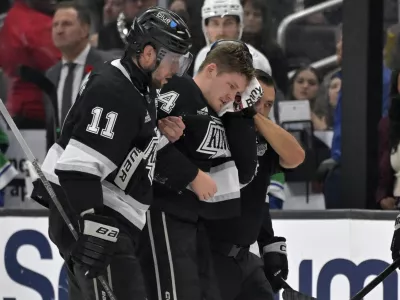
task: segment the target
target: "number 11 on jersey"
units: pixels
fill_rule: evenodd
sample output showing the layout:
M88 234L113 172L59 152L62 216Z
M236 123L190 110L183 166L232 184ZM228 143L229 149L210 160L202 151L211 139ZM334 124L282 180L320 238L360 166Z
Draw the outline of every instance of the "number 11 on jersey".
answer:
M114 134L113 130L118 116L118 113L112 111L107 113L106 118L107 119L107 123L105 128L101 130L100 135L107 138L112 139L113 139L114 135ZM99 126L100 120L102 116L103 110L103 108L99 107L94 107L91 112L93 116L92 121L87 127L85 130L94 134L98 134L100 129Z

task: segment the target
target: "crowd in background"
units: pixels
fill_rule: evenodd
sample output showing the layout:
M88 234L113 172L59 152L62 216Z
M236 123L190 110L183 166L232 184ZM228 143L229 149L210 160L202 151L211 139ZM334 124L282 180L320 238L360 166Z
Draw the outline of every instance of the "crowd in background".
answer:
M145 9L158 4L158 0L77 0L84 9L73 12L66 10L56 10L57 1L45 0L1 0L0 5L0 70L0 95L20 129L49 129L49 103L58 110L52 120L57 131L78 92L81 81L92 68L104 61L119 57L123 52L125 45L124 38L133 19ZM326 208L341 208L340 193L341 121L341 105L342 15L341 7L314 14L288 28L284 49L277 42L278 26L285 17L295 12L320 3L325 0L241 0L243 11L243 33L241 39L255 48L268 59L278 90L274 113L275 122L279 122L279 102L308 99L311 115L308 126L290 127L302 132L298 137L307 151L307 161L298 170L275 176L271 184L283 189L285 181L304 181L312 186L312 191L324 193ZM400 82L399 78L400 60L398 46L400 29L394 7L398 1L385 0L385 41L383 71L382 119L379 125L380 139L379 164L380 179L377 194L377 206L383 209L396 209L400 195L400 152L398 146L400 139ZM206 45L201 16L202 0L171 0L167 7L180 15L189 25L193 38L192 53L194 57ZM319 69L313 67L312 63L336 54L337 62ZM322 142L313 132L332 132L333 138L327 143ZM269 195L278 202L274 208L282 208L283 195L279 189ZM7 137L0 133L0 151L4 154L7 149ZM5 170L7 158L2 155L0 159L0 171ZM4 189L10 180L0 180L0 189ZM221 37L231 24L222 24ZM8 171L11 180L16 173ZM71 8L69 2L65 2L65 8ZM188 72L193 75L193 65ZM72 56L74 63L68 63Z

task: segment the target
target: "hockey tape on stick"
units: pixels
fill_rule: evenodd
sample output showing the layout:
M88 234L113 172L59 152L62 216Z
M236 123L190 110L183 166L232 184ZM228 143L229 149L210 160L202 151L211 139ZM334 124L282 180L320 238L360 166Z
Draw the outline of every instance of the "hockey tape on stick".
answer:
M7 110L1 98L0 101L0 109L1 113L14 135L24 152L28 159L32 164L50 197L57 208L63 219L66 224L71 232L75 240L79 239L78 238L78 234L70 220L66 214L57 197L50 183L45 176L42 171L39 164L38 160L34 156L30 149ZM99 276L97 279L103 287L108 296L112 300L117 300L107 283L103 276Z
M284 290L283 295L282 293L283 300L317 300L316 298L303 294L294 290L285 280L281 278Z
M352 298L349 300L361 300L370 292L398 268L400 267L400 258L398 258L374 279L366 286L362 289Z

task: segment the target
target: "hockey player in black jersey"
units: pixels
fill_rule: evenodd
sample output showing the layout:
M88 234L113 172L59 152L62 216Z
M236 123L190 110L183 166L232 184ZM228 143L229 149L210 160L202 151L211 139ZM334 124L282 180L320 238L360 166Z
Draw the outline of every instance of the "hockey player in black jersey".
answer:
M75 300L108 299L101 286L94 278L101 274L105 277L118 300L143 300L147 299L140 266L135 253L139 234L146 221L145 214L152 200L152 185L157 149L160 135L156 125L156 107L149 95L150 86L160 87L174 75L183 75L191 63L191 58L188 52L191 46L191 37L186 25L178 15L163 8L153 7L146 11L134 21L128 37L128 46L122 59L115 60L92 72L82 87L76 101L65 120L60 138L50 149L42 166L43 171L52 184L63 207L80 233L79 239L75 241L54 205L50 202L49 234L52 240L58 247L68 269L69 289L69 298ZM33 197L43 201L47 196L41 185L36 183Z
M206 221L206 226L213 254L214 269L217 275L221 294L223 300L273 300L273 294L282 288L281 278L286 279L288 274L288 265L286 255L286 240L282 237L275 237L270 217L267 190L270 178L281 166L285 168L294 168L304 161L304 151L293 136L266 118L274 102L275 94L274 82L271 76L260 70L256 70L256 74L264 92L262 99L255 106L257 113L254 117L255 124L259 134L259 138L257 147L259 166L257 174L253 181L241 190L242 213L240 217L223 220ZM249 251L250 245L258 241L262 259Z
M149 300L168 299L195 300L219 300L218 288L212 269L212 259L207 237L203 224L203 219L219 219L240 215L240 184L249 182L253 178L257 166L256 139L253 120L234 114L239 107L254 104L262 92L258 83L255 79L251 56L246 45L240 42L221 41L212 48L194 79L189 77L173 78L161 90L157 99L159 117L172 116L181 116L186 126L184 136L157 157L154 187L154 202L148 213L147 229L143 230L139 254L148 290ZM165 156L170 151L176 152L176 158L169 165L158 163L167 160ZM245 94L248 102L240 103L234 102L237 93ZM172 172L167 176L160 176L168 173L160 167L168 167ZM210 184L209 190L205 192L198 188Z

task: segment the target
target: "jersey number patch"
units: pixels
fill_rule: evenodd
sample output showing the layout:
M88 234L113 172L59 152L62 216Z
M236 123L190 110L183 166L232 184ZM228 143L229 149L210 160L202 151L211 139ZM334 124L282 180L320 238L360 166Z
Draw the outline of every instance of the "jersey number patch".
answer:
M118 113L112 111L107 113L106 117L107 121L106 127L105 128L101 130L100 135L107 138L112 139L113 139L114 135L114 134L113 130L118 116ZM87 126L86 131L87 131L94 134L98 134L100 130L99 126L100 120L102 116L103 110L103 108L99 107L94 107L91 112L93 116L91 123Z
M170 114L173 108L175 107L176 102L177 98L178 100L179 94L174 91L170 91L162 94L159 94L157 98L157 101L161 103L161 105L160 109L169 114Z

